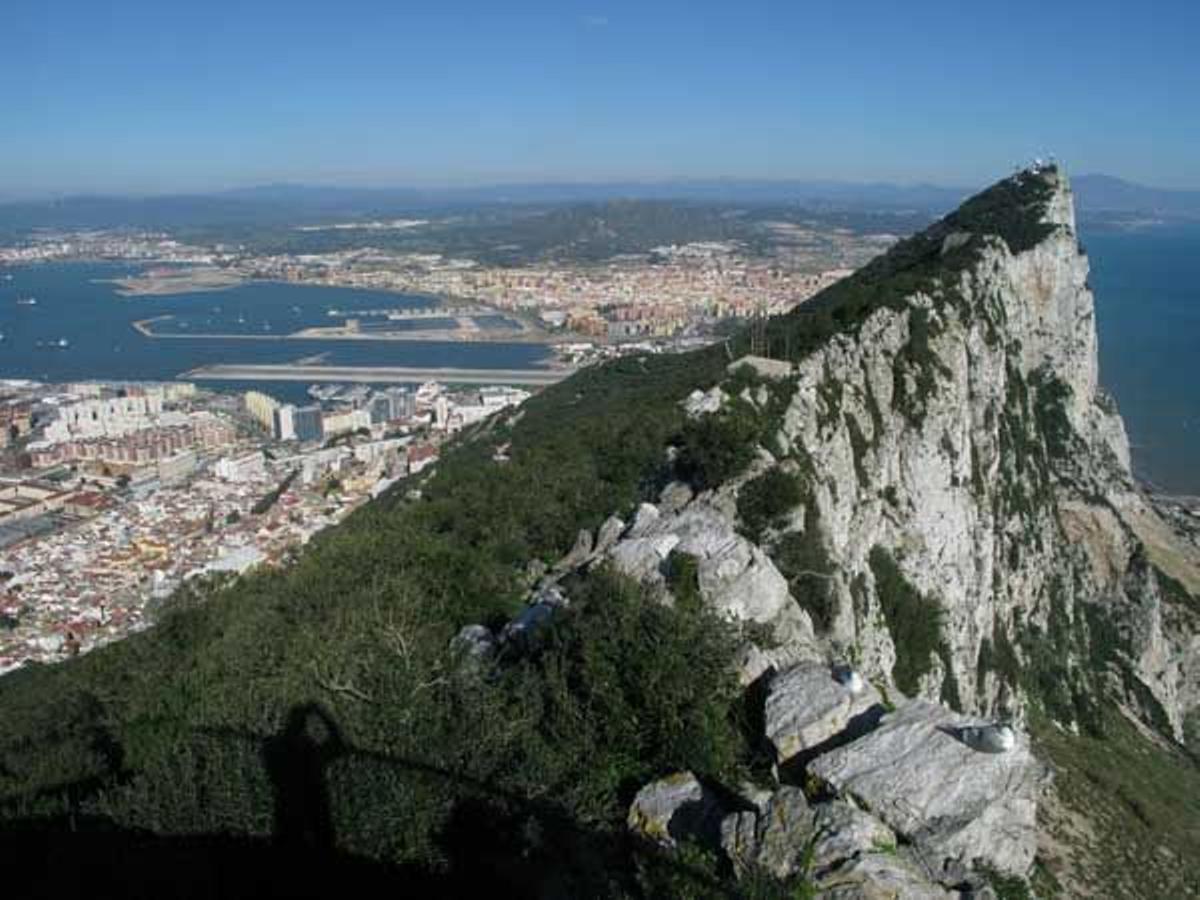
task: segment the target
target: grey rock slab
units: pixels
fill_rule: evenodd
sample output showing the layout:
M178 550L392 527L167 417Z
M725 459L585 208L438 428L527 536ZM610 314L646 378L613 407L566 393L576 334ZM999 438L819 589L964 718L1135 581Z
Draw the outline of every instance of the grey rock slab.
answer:
M687 484L677 481L672 481L666 485L660 493L659 502L662 511L670 514L679 512L693 499L694 493Z
M581 529L572 548L559 562L556 567L559 571L575 569L580 566L593 554L593 540L591 532L586 529Z
M865 731L875 723L883 712L882 699L876 689L868 683L850 684L838 679L830 666L819 662L803 662L771 678L765 705L765 734L775 749L778 762L784 763L819 746L851 729Z
M643 503L638 506L626 536L630 538L642 537L648 534L658 522L660 517L660 510L651 503Z
M718 385L707 391L694 390L683 402L685 412L690 418L713 413L719 410L727 397Z
M815 811L810 807L802 790L795 787L784 786L775 792L761 819L759 827L759 845L756 859L758 867L781 879L789 877L801 871L808 848L814 834Z
M617 543L626 528L626 523L617 516L610 516L601 526L597 534L594 549L595 554L601 554L606 552Z
M948 891L929 880L916 865L902 855L888 852L867 854L857 857L838 870L818 880L816 896L822 900L948 900L959 895Z
M656 576L661 577L661 567L673 548L678 544L678 537L670 534L647 537L628 538L621 541L611 550L609 557L616 568L623 573L640 581L654 580Z
M842 794L852 796L903 837L913 842L930 865L941 870L947 861L971 865L981 860L1003 873L1024 876L1030 868L1036 848L1036 808L1047 778L1045 768L1032 756L1027 735L1016 734L1013 749L1003 753L980 752L963 741L962 730L982 724L927 701L912 701L884 718L875 730L851 743L816 758L808 770Z
M877 818L843 801L835 800L815 807L814 831L815 835L812 861L813 871L819 873L836 867L847 860L863 854L890 852L896 848L897 843L895 833Z
M627 827L635 835L665 847L675 847L679 841L689 840L712 846L717 844L724 811L717 797L690 772L679 772L647 784L635 796L627 815Z

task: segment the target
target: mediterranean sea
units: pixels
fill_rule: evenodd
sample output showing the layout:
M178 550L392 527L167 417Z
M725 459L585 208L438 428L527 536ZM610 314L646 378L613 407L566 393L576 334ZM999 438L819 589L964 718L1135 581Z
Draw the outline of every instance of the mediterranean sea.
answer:
M250 282L224 290L168 295L122 297L108 280L136 273L143 267L104 263L54 263L0 269L0 378L23 378L51 382L79 380L171 380L196 367L215 364L283 364L304 361L328 365L521 369L538 367L547 357L547 347L531 344L359 340L279 340L278 336L312 326L340 324L342 320L328 313L412 309L430 306L430 299L390 292L269 282ZM254 386L283 400L305 400L307 384L276 381L262 384L221 381L204 385L218 390L241 390ZM159 330L182 336L159 340L139 333L132 322L171 315ZM190 332L239 335L235 338L186 337ZM444 327L446 320L432 319L411 326Z
M1157 489L1168 493L1200 495L1200 225L1184 227L1154 227L1133 231L1084 233L1083 239L1092 267L1091 282L1096 299L1101 382L1116 399L1130 438L1135 473Z

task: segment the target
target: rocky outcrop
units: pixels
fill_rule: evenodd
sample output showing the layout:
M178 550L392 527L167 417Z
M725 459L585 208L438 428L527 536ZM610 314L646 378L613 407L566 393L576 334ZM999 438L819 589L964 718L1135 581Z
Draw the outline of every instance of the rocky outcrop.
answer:
M947 900L964 895L956 891L951 892L928 880L921 872L919 866L908 858L895 853L871 853L855 858L844 867L818 882L818 895L824 900L923 900Z
M664 512L654 505L642 504L626 534L606 555L618 570L642 582L667 590L668 562L673 553L695 560L698 589L706 605L732 621L766 626L772 637L767 648L748 648L740 674L744 684L753 681L770 668L818 655L810 619L791 597L787 583L766 552L737 532L735 521L707 497L697 498L675 512Z
M863 898L890 897L945 898L953 896L923 873L918 862L897 845L896 834L876 817L848 803L838 800L811 805L800 788L785 786L735 811L726 812L719 799L689 773L678 773L645 786L630 807L627 823L632 834L670 850L685 842L721 850L739 879L767 877L782 882L802 878L824 897Z
M627 818L627 826L632 833L643 839L667 848L675 847L680 840L688 840L704 845L715 845L720 831L722 807L715 795L701 784L691 772L683 772L668 776L643 787L632 802Z
M993 753L994 747L979 745L977 728L984 724L927 702L914 701L884 718L878 728L861 739L822 756L812 763L809 770L841 794L856 799L922 852L937 872L952 864L970 866L982 862L1002 873L1024 876L1032 864L1037 845L1036 805L1048 782L1045 768L1032 757L1027 738L1017 736L1011 750Z
M1120 417L1098 384L1094 308L1067 180L1056 168L1041 168L1000 184L906 246L891 260L842 289L842 299L813 311L837 321L789 362L735 359L723 383L682 401L691 420L722 412L757 416L764 428L754 461L735 478L696 494L677 484L637 511L632 526L597 556L671 600L685 571L706 605L747 628L739 675L760 690L763 736L775 753L781 786L721 810L720 845L737 872L806 879L829 897L944 897L949 890L983 888L983 870L1026 878L1037 846L1036 808L1049 780L1022 727L1030 697L1069 727L1080 708L1112 689L1151 726L1180 740L1186 721L1200 722L1200 614L1192 595L1200 591L1200 552L1163 521L1130 475L1128 444ZM832 661L853 661L852 680ZM692 803L708 795L691 786Z
M765 733L775 750L778 763L785 763L798 756L812 753L836 738L857 736L873 727L883 713L882 698L874 687L851 677L854 672L839 679L827 664L806 661L773 677L769 683L765 705Z
M762 383L785 400L777 429L764 441L780 469L800 480L804 500L789 518L764 536L762 547L773 554L791 534L817 559L828 608L816 655L798 647L798 658L850 656L869 679L897 692L945 700L965 711L1022 720L1025 702L1015 666L1055 665L1053 677L1085 692L1089 622L1099 616L1121 620L1122 645L1112 648L1110 665L1140 682L1178 740L1188 712L1200 705L1200 657L1185 612L1156 586L1162 579L1136 567L1139 554L1180 583L1200 586L1200 557L1173 536L1139 492L1130 474L1128 442L1113 403L1099 388L1094 303L1088 284L1088 262L1078 243L1070 185L1054 168L1021 174L972 202L999 205L1005 212L975 218L964 212L922 237L945 262L920 279L903 269L910 291L900 298L876 303L857 326L836 333L793 365L776 367ZM936 632L917 649L903 621L916 595L937 615ZM993 222L1012 212L1010 195L1025 197L1024 220L988 234ZM1049 636L1057 645L1035 660ZM890 559L885 572L877 562L880 552Z

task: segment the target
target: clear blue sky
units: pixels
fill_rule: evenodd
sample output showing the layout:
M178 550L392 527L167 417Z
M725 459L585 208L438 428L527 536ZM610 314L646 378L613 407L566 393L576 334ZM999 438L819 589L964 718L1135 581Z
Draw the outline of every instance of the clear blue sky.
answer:
M1034 153L1055 152L1077 173L1101 171L1156 185L1200 188L1200 2L1010 1L1006 2L737 2L484 2L388 0L204 0L4 0L0 18L0 195L82 191L153 192L220 188L274 181L384 185L716 176L918 180L967 185L991 179Z

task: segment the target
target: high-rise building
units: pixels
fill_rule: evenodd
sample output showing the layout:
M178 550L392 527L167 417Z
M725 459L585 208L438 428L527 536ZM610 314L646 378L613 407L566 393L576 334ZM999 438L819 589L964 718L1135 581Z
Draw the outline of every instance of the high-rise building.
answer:
M416 396L406 388L405 387L389 388L386 392L391 404L390 416L392 420L410 418L416 413Z
M274 398L257 391L247 391L244 395L244 400L248 413L267 430L274 431L274 412L280 405Z
M392 419L392 405L391 398L384 394L377 394L371 400L369 405L370 419L372 424L382 424Z
M295 408L293 414L293 425L296 438L303 442L322 440L324 435L322 409L317 405Z
M295 415L296 409L294 405L287 404L277 408L274 412L274 434L277 440L295 440L297 437L295 425Z

